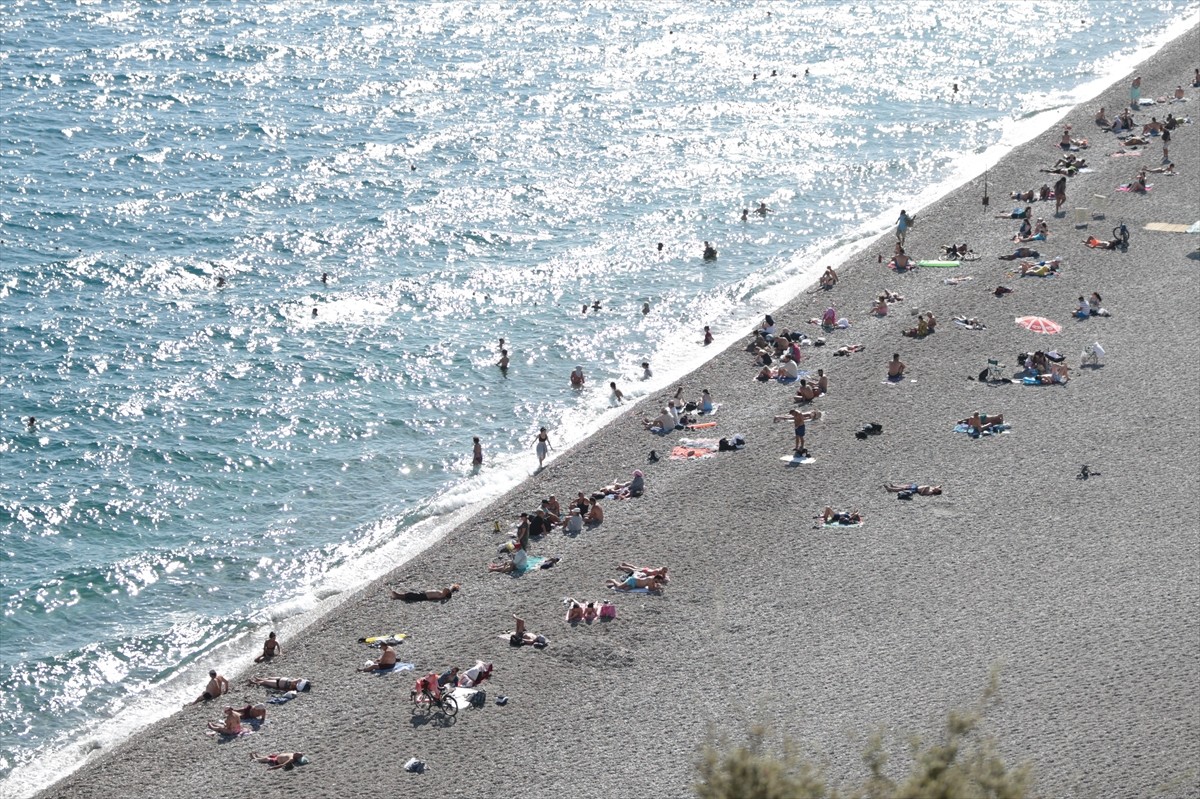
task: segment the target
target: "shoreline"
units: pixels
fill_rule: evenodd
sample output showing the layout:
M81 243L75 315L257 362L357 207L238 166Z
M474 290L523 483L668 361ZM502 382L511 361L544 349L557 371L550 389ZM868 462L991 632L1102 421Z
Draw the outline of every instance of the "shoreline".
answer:
M626 600L622 605L622 620L606 628L598 628L593 636L591 630L573 631L555 624L556 612L553 607L557 594L543 590L546 586L538 583L549 584L566 589L571 586L564 583L563 572L568 572L573 561L596 564L598 552L579 551L589 534L585 534L579 541L566 541L560 544L553 535L546 541L534 546L535 553L550 552L554 546L571 551L561 566L550 572L532 575L510 584L518 587L516 592L509 591L509 578L485 576L469 572L473 586L467 585L465 590L486 597L490 596L499 600L498 606L485 610L474 600L467 602L466 593L448 606L412 609L380 601L378 586L385 581L395 581L396 575L390 575L375 581L369 586L346 596L330 614L323 614L314 620L302 640L288 647L289 657L279 664L279 668L289 669L305 661L297 659L303 655L291 655L296 649L305 654L310 648L318 655L313 662L321 661L320 669L330 672L330 679L321 681L323 686L340 680L349 684L341 687L348 691L356 692L365 686L352 675L332 676L338 673L335 664L349 666L361 660L362 652L347 643L357 638L345 638L344 657L329 659L331 631L336 631L335 638L342 640L345 633L353 634L351 620L347 618L353 612L359 612L372 621L366 623L368 627L374 622L374 632L382 632L384 627L398 625L429 634L413 633L412 647L402 646L400 652L401 660L415 660L420 665L435 666L430 660L439 658L438 647L430 648L420 641L437 640L439 635L429 623L449 614L459 625L459 629L451 631L445 644L456 660L470 660L473 656L466 651L474 648L481 650L495 649L496 644L494 632L483 631L483 626L494 627L498 630L505 624L507 613L515 603L513 594L520 597L531 607L537 605L536 615L528 610L522 610L530 616L531 627L547 632L553 642L551 648L544 653L515 652L507 653L502 649L493 654L498 665L505 659L504 665L506 669L516 670L518 662L524 665L534 657L551 657L551 663L560 658L554 654L558 649L560 640L569 638L577 632L582 632L591 647L577 646L578 652L569 652L565 658L571 666L582 665L592 659L589 655L598 653L617 660L616 670L633 669L643 674L646 667L644 661L652 658L640 658L628 641L610 640L626 633L618 626L628 620L645 621L634 607L638 604L646 605L646 613L664 616L664 622L673 624L686 623L686 613L681 613L675 596L685 579L677 577L676 582L663 598L651 598L660 601L653 603L648 600L641 604ZM571 450L562 452L544 472L535 475L508 492L473 512L468 520L439 540L435 542L413 561L405 563L401 568L412 573L413 582L426 581L431 587L461 576L465 586L467 574L457 575L455 571L461 571L466 564L481 561L492 551L495 540L485 528L490 528L490 518L512 519L512 509L527 507L534 497L548 493L540 489L547 487L558 492L559 496L573 496L573 492L568 492L567 487L574 486L581 488L593 487L621 475L621 470L626 471L644 460L646 450L662 442L651 442L638 432L625 429L623 423L634 411L626 409L618 419L610 422L575 445ZM697 392L700 378L709 379L712 384L722 386L717 395L718 400L724 403L735 421L756 432L763 431L763 437L755 435L751 440L751 452L742 453L736 456L721 456L730 459L753 454L754 458L745 458L756 464L755 469L772 469L776 472L780 471L777 463L773 466L768 462L772 458L759 457L764 451L785 448L786 438L781 427L772 437L770 427L763 428L760 417L765 414L767 404L775 413L786 407L781 400L784 396L775 385L763 386L744 386L739 383L749 382L750 370L743 365L736 365L743 356L731 345L715 355L683 379L689 386L689 394ZM611 516L599 533L605 540L605 547L617 549L608 560L630 557L643 557L651 559L668 555L656 555L656 550L661 552L663 548L654 541L652 535L640 534L625 528L636 527L638 522L649 525L663 523L653 512L654 506L665 500L671 506L669 510L688 517L689 522L697 522L689 509L680 509L671 504L671 499L660 495L656 490L655 481L660 480L678 487L681 479L686 480L696 477L701 484L711 489L720 487L723 479L744 481L745 474L740 477L732 474L718 475L708 474L701 472L712 464L707 462L698 464L685 464L669 473L662 469L656 470L659 474L646 470L650 484L646 497L626 507L610 508ZM169 719L139 734L132 740L105 755L95 762L87 764L83 770L52 787L48 795L94 795L88 792L94 789L88 785L89 779L97 785L107 782L120 785L120 782L110 782L111 778L99 779L96 771L101 770L126 773L126 779L137 771L124 771L138 768L136 757L149 751L148 745L152 743L160 729L173 746L183 747L172 750L183 753L190 763L195 761L196 747L203 752L206 741L191 741L191 736L199 722L200 716L190 711L183 714L177 713ZM303 698L300 703L283 707L270 728L263 733L253 737L249 744L239 741L227 746L219 747L218 751L228 748L237 750L239 758L216 757L209 753L200 757L207 757L210 762L195 762L198 771L207 772L210 779L231 780L244 778L247 773L241 762L245 759L242 751L249 746L258 749L279 745L283 746L281 739L282 728L317 720L309 717L311 706L324 705L324 701L318 702L319 694L315 692L311 696ZM853 409L835 407L826 423L815 425L814 448L827 446L819 442L828 435L828 430L836 428L840 437L856 422L851 421ZM870 247L869 241L857 253L850 255L843 265L845 269L841 272L844 284L854 282L875 267L874 261L867 252ZM777 315L787 319L788 326L799 327L795 324L814 310L824 297L819 294L814 302L809 295L802 294L786 302L784 309ZM990 236L999 225L990 225L982 219L975 224L989 231L989 237L981 236L977 249L988 254L984 260L967 265L973 271L977 269L991 275L996 274L996 263L992 254L995 249L995 236ZM929 285L934 278L924 273L908 276L896 276L871 273L874 283L888 282L895 288L899 287L907 295L911 294L915 297L920 293L906 287L911 284L915 288ZM758 494L756 498L765 502L778 502L780 493L786 496L792 490L796 475L790 472L783 479L778 475L768 471L766 481L775 490ZM1064 242L1063 249L1069 253L1072 262L1084 262L1084 257L1075 255L1076 236L1068 218L1058 220L1052 227ZM961 187L947 194L930 205L931 209L953 205L952 198L961 194L965 197L977 191L978 178L965 180ZM613 528L618 528L621 534L631 533L629 539L642 547L642 551L626 553L606 535ZM855 378L861 379L865 376L857 373L863 371L858 368L863 362L862 358L854 357L841 362L817 361L825 366L854 373ZM387 686L389 704L397 702L396 698L412 681L405 676L389 677L393 682ZM1171 190L1145 199L1153 201L1160 199L1164 193L1172 194L1176 200L1181 193L1186 191L1186 185L1195 185L1194 177L1176 178L1176 184L1166 188ZM919 221L919 225L912 235L912 242L924 242L930 246L940 242L937 238L927 239L927 213ZM520 713L525 716L530 706L530 696L519 692L517 687L509 688L506 679L504 693L512 692L515 706L522 707ZM453 745L452 741L440 740L430 742L430 734L438 731L421 729L414 731L431 750ZM505 709L489 707L478 712L479 716L501 717L511 723L516 707ZM463 726L485 726L476 723L475 712L460 714L457 731L441 733L451 739L457 736ZM1003 311L990 310L989 329L999 332L1005 321L1003 317L1013 303L1002 306ZM539 679L547 686L545 691L550 692L552 688L564 688L564 680L553 675L539 674ZM939 292L935 290L928 293L929 299L918 300L926 304L939 304L946 296L956 293L944 288ZM1003 163L1021 159L1022 151L1035 149L1033 143L1038 141L1037 137L1030 143L1019 146L1002 161ZM1193 28L1163 49L1178 50L1181 41L1195 42L1197 31ZM1032 178L1009 163L1009 170L1001 172L1011 181L1016 180L1019 175L1024 182L1032 182ZM810 514L809 506L818 503L814 497L810 503L804 498L796 512L801 522ZM857 326L852 331L851 338L856 337L860 329L872 327L872 322L864 321L861 328L857 327L863 316L861 312L849 311ZM1180 141L1173 148L1179 155L1176 162L1183 162L1182 154L1189 149L1187 142L1192 136L1179 136ZM829 398L834 400L851 382L842 376L835 376L835 393ZM676 562L688 563L689 551L670 552L672 568L676 569ZM721 533L710 531L699 536L700 540L710 546L721 540ZM319 762L314 760L315 768L310 768L304 777L304 781L322 779L317 776L323 769ZM594 586L603 582L592 581L569 591L573 595L585 590L600 594ZM702 561L696 564L695 571L712 577L712 562ZM885 339L906 350L919 346L904 340L896 341L893 334L888 334ZM717 468L708 471L736 470L742 471L718 458L712 462ZM726 416L721 416L720 435L728 435L743 428L725 426ZM1049 148L1035 152L1025 153L1025 157L1047 158L1052 161ZM881 354L878 347L871 345L868 349L867 359L873 364ZM953 459L944 457L943 453L933 452L931 456L935 462L948 466ZM713 513L716 509L705 499L696 498L695 503ZM834 333L831 337L831 343L843 343L849 340L846 336ZM1086 110L1076 107L1068 116L1074 120L1082 114L1088 116ZM173 787L182 794L186 790L182 785L193 781L194 777L189 777ZM1006 186L999 194L1006 195L1008 184L1001 183L997 177L992 177L992 186ZM728 658L737 659L721 652L709 652L716 661ZM700 646L701 642L697 640L689 640L684 636L683 643L697 645L702 652L711 647ZM397 714L387 729L396 726L402 726L406 723ZM943 332L946 337L970 334L950 329ZM331 769L335 757L327 753L321 757ZM939 316L945 325L951 315L939 308ZM1004 209L1007 200L997 200L992 210ZM443 776L450 770L443 759L438 772ZM639 743L644 743L650 751L658 751L652 742L637 739ZM593 674L591 684L603 686L606 682ZM1118 85L1107 90L1106 95L1118 93L1122 84L1119 80ZM868 331L863 338L885 338L881 334ZM883 322L891 329L900 318L894 317ZM1036 293L1022 283L1019 290L1028 295ZM957 442L948 442L941 449L955 450ZM886 391L905 391L909 386L884 388ZM939 222L933 225L935 233L940 233L945 226ZM845 286L840 286L835 293L840 303ZM581 575L572 575L565 580L574 585ZM731 399L736 396L751 398L746 402L739 403ZM754 513L758 507L753 504L745 508L743 512ZM756 486L744 486L752 496L756 495ZM1135 231L1136 238L1149 238L1150 234ZM907 410L914 411L913 405L906 396L903 403L908 405ZM679 525L667 524L678 533L684 535ZM1112 171L1113 164L1101 164L1105 169L1105 174ZM728 618L722 619L719 610L715 614L717 621L730 622ZM402 713L404 709L400 704L393 709L393 714ZM412 616L415 620L396 621L396 617L403 617ZM1192 166L1183 174L1194 175L1196 166ZM530 787L529 791L549 790L548 787ZM420 787L427 789L431 787L427 777ZM1100 148L1095 148L1088 153L1101 156ZM1097 373L1099 378L1108 377L1110 373L1104 371ZM281 782L278 791L287 791L288 787ZM715 613L708 613L705 620L711 622ZM1177 54L1173 57L1182 64L1183 56ZM1006 341L1015 338L1010 334L1001 337ZM1065 391L1074 391L1079 385L1071 385ZM1058 279L1060 284L1075 280L1073 275L1068 281ZM679 788L672 782L668 792ZM326 638L323 643L307 639ZM471 608L475 611L475 618L469 618ZM303 707L301 714L292 713L293 708L299 710ZM1161 54L1155 54L1150 60L1160 59ZM691 696L691 691L680 691L685 696ZM1013 348L997 350L1006 354ZM333 783L313 782L313 786ZM975 444L1000 443L996 442L971 442ZM537 723L537 720L527 720L524 724ZM843 497L830 497L830 503ZM613 463L621 464L620 469L614 469ZM720 624L709 626L719 631ZM610 762L608 771L616 771ZM132 759L124 756L131 753L135 754ZM1084 384L1085 378L1081 377L1078 384ZM627 605L631 608L628 614L624 612ZM915 366L917 361L910 358L910 363ZM455 785L454 790L461 789L463 785ZM862 288L861 284L851 291L857 291ZM992 171L1000 171L998 163ZM876 401L881 398L873 395L871 399ZM685 753L674 752L671 754L681 756ZM977 680L977 687L982 687L982 682ZM1104 291L1107 295L1112 293L1112 289ZM317 751L321 748L319 743L313 751ZM690 761L691 753L683 759ZM752 407L761 402L763 407ZM614 741L617 746L621 746L621 741ZM472 780L466 784L478 785ZM205 717L211 716L212 712L206 712ZM927 253L925 257L931 257L934 253ZM1186 380L1191 380L1190 376L1182 376ZM956 226L950 225L949 230L954 230ZM978 359L971 362L978 366ZM602 576L610 576L606 570ZM718 599L724 600L724 596L718 595ZM912 298L913 305L919 301ZM563 696L571 694L568 689ZM863 380L863 385L867 385L868 380ZM286 717L298 716L295 720ZM419 752L413 752L419 756L424 756ZM743 382L738 376L746 377ZM692 608L693 612L704 613ZM446 790L446 796L453 791ZM1097 254L1087 254L1092 258ZM981 287L977 281L975 288ZM980 307L986 307L986 303L982 303ZM668 467L672 464L659 464ZM379 688L378 684L369 687ZM223 761L218 764L210 761ZM294 777L301 776L299 771ZM1065 312L1057 314L1063 317ZM544 706L540 710L550 709ZM390 763L395 769L396 763ZM1186 130L1187 135L1193 130ZM908 309L901 305L901 310ZM1021 390L1014 387L1012 391ZM731 398L726 401L723 396ZM500 691L494 688L493 693ZM492 723L497 723L494 717ZM679 573L686 574L685 570ZM1133 198L1120 198L1126 200Z

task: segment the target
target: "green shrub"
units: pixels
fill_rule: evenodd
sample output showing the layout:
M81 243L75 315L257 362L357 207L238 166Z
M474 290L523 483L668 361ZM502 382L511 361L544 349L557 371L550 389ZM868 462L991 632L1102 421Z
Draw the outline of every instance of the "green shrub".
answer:
M995 699L998 681L994 673L978 705L968 711L950 710L941 739L929 745L914 737L911 746L911 763L906 777L897 783L884 773L889 759L881 731L871 736L862 756L867 773L860 784L840 790L827 786L818 766L799 757L793 742L784 738L776 750L768 745L770 730L760 725L751 728L747 744L724 750L711 742L704 747L698 768L700 780L694 788L698 799L912 799L1023 799L1028 795L1031 771L1027 765L1009 768L996 751L994 740L978 733L987 706Z

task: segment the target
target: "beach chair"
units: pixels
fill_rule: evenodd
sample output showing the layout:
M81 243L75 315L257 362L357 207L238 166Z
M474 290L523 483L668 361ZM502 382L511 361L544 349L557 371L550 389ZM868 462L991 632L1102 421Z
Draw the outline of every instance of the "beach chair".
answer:
M1001 380L1003 377L1001 370L1003 366L998 359L989 358L987 361L987 367L984 371L986 381Z
M1102 359L1105 355L1105 351L1099 342L1096 342L1084 348L1081 361L1081 366L1091 366L1096 367L1101 365Z

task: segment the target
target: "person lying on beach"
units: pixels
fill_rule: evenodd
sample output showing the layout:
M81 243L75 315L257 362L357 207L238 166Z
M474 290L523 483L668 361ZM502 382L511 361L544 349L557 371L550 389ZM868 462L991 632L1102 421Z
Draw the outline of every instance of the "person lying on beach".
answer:
M1046 372L1039 372L1036 376L1037 382L1043 385L1058 384L1065 384L1070 380L1069 369L1064 363L1051 363Z
M566 598L563 602L567 605L566 620L569 623L574 623L583 622L590 623L599 617L598 603L594 601L589 601L585 603L579 601L572 598Z
M965 328L973 330L982 330L986 329L986 325L977 318L973 317L960 316L955 316L954 321Z
M1149 173L1158 173L1168 175L1173 175L1177 174L1174 163L1172 162L1162 166L1151 168L1144 168L1143 171Z
M944 247L944 253L947 259L955 260L965 258L975 254L968 244L963 243L956 245L952 244Z
M830 289L836 285L838 281L838 277L834 269L831 266L826 268L826 269L819 281L819 285L823 288Z
M252 685L264 687L280 691L291 691L308 692L311 688L311 682L304 679L295 679L253 676L249 681Z
M1022 258L1039 258L1041 254L1037 251L1026 247L1019 247L1011 255L1001 255L997 257L1001 260L1006 260L1010 261Z
M229 692L230 688L229 681L214 670L209 670L209 680L204 691L191 704L197 704L201 702L210 700Z
M1020 276L1030 276L1045 277L1056 273L1062 259L1056 258L1046 261L1033 262L1029 261L1023 261L1019 264L1018 268Z
M1023 209L1014 208L1010 213L998 214L997 213L996 218L1013 219L1022 219L1027 221L1032 218L1032 210L1031 206L1027 206Z
M885 289L882 294L888 303L896 303L904 301L904 297L898 293Z
M253 752L250 755L252 762L268 764L268 770L284 769L290 770L299 765L303 765L305 761L303 753L295 752L283 752L261 756Z
M267 640L264 643L262 654L255 658L255 663L261 663L274 657L282 653L282 649L276 638L276 633L273 631L269 633Z
M1004 423L1004 419L1002 414L992 415L982 414L976 411L972 416L958 421L957 424L963 424L969 426L975 433L980 434Z
M458 685L462 687L473 688L477 687L490 678L493 671L493 664L481 661L477 661L475 665L467 669L459 678Z
M1089 247L1096 249L1116 250L1122 242L1118 239L1108 240L1103 240L1099 239L1094 236L1090 236L1082 242Z
M1056 167L1048 169L1039 169L1040 172L1062 175L1068 177L1073 177L1077 174L1079 167L1072 165L1070 166Z
M421 591L407 591L402 593L389 588L390 595L392 599L408 602L439 601L447 601L461 588L461 584L452 584L444 588Z
M922 496L939 495L943 494L941 486L910 484L903 485L897 484L888 484L884 486L886 490L893 493L908 492L914 493Z
M397 656L395 651L387 642L381 643L381 656L374 661L358 668L357 671L364 672L369 672L389 670L395 667L397 660Z
M256 704L254 705L248 704L243 707L235 709L241 720L262 722L266 720L267 709L264 704Z
M655 592L663 591L665 582L657 577L646 575L641 577L637 572L622 579L606 579L606 587L620 591L629 591L639 589L645 589Z
M900 360L899 353L894 353L891 360L888 364L888 377L893 379L901 377L904 373L907 365Z
M619 483L615 482L603 489L607 494L611 493L622 499L634 497L640 497L644 491L645 482L644 473L640 470L634 470L630 481L626 483Z
M237 710L230 706L224 709L225 715L223 722L207 722L208 729L222 735L235 736L240 734L242 730L241 717Z
M629 575L633 575L641 577L652 577L657 579L663 583L668 583L670 579L668 567L660 567L638 566L627 562L623 562L617 565L619 569Z
M1121 141L1124 147L1136 147L1150 144L1149 138L1144 138L1137 136L1130 136Z
M837 356L847 357L853 353L862 352L865 348L865 346L860 344L849 344L838 348L832 355Z
M1033 190L1029 190L1024 192L1015 191L1010 194L1010 199L1026 202L1032 202L1036 197L1036 192ZM1005 218L1005 215L998 215L997 218Z
M513 613L513 617L515 624L515 628L513 632L509 634L509 641L512 646L518 646L528 645L543 649L549 642L544 635L535 634L526 629L525 621Z
M852 525L860 523L864 517L856 510L847 512L841 511L835 511L832 507L826 506L823 511L822 516L823 522L826 524Z

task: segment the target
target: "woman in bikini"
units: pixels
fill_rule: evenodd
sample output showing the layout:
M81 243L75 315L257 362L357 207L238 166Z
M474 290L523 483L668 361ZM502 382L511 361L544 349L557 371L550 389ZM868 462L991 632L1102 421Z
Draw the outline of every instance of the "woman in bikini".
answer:
M294 679L263 677L254 676L250 681L252 685L265 687L276 690L283 691L295 691L306 692L310 690L311 686L311 682L304 679Z

